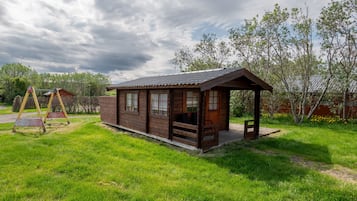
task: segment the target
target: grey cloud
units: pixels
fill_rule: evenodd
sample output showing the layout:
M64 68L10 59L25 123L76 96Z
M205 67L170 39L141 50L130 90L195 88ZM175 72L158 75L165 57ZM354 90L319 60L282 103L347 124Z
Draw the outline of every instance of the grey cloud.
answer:
M107 73L111 71L118 70L132 70L137 68L144 64L148 61L152 59L152 56L142 53L103 53L99 55L96 55L93 59L89 60L88 66L84 66L84 68L91 70L97 71L103 73Z
M56 17L63 16L67 17L68 16L66 12L62 9L57 8L45 2L40 2L40 4L41 6L49 11L48 13L51 15Z
M66 66L62 66L59 64L53 66L47 67L49 66L41 68L40 68L39 72L42 73L56 72L57 73L69 73L74 72L77 70L73 67L74 68L69 68Z
M105 14L105 18L108 19L115 17L128 17L128 16L132 17L141 10L140 6L136 6L135 1L124 1L126 0L121 1L103 0L95 0L95 4L96 8L97 8Z

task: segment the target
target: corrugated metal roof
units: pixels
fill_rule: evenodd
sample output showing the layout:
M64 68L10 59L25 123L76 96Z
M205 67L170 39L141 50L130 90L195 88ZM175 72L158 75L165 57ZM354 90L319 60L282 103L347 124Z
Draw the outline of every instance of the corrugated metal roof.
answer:
M175 74L158 76L144 77L114 85L109 86L108 89L120 88L135 87L137 88L142 87L162 87L188 85L192 86L199 85L210 80L220 77L229 73L241 70L243 68L222 68L218 69L200 71L188 72Z
M327 79L320 75L315 75L311 77L310 81L309 92L320 92L324 89ZM336 78L332 78L330 81L330 86L329 84L328 92L333 93L340 93L341 87L340 87ZM353 80L350 82L349 91L351 93L357 93L357 81ZM295 82L297 87L301 90L302 88L302 81L300 80L298 80Z

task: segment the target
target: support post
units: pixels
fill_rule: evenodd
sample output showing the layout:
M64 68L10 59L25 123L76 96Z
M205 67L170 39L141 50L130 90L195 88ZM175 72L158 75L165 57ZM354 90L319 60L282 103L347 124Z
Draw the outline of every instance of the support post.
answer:
M150 91L148 88L146 91L146 115L145 132L148 133L150 132L150 115L151 109L150 111L151 106L151 102Z
M202 143L203 133L202 135L203 129L204 120L205 98L205 92L201 92L200 90L199 99L199 105L197 118L198 128L197 148L202 148Z
M226 95L224 98L226 98L227 103L226 110L226 121L225 128L228 132L229 128L229 124L230 110L230 90L227 90L225 91Z
M172 140L173 138L173 123L174 115L173 117L174 113L173 111L174 109L174 94L173 89L169 89L169 139Z
M54 89L56 90L56 94L59 101L60 105L62 109L62 111L67 121L67 124L70 124L70 122L68 118L68 117L63 101L61 97L60 92L58 89Z
M255 89L254 106L254 135L255 137L253 138L257 139L259 138L260 116L260 89Z
M116 111L116 124L119 125L120 123L120 90L118 89L116 89L116 109L115 107Z

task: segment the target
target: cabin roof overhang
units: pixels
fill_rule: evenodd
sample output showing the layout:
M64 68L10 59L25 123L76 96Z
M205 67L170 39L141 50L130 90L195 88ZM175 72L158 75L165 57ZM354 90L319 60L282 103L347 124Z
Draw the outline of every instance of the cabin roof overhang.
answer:
M217 87L222 87L231 89L236 90L267 90L272 92L273 88L268 84L247 70L243 68L223 68L211 70L184 73L162 76L146 77L126 82L121 83L116 85L111 85L107 87L107 90L111 90L115 89L122 90L145 89L165 89L188 88L196 88L201 90L199 91L205 91Z

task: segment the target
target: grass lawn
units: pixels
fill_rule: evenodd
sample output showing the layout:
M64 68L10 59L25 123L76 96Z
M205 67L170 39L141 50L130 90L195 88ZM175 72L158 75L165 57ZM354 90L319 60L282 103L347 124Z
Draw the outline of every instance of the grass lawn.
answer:
M280 121L263 118L261 126L263 126L282 129L282 133L287 133L278 137L270 138L262 138L261 140L252 142L250 145L256 148L265 150L267 149L301 156L307 159L330 164L336 164L353 169L357 172L357 122L353 121L346 124L341 123L331 124L322 122L320 123L304 123L298 126L293 124L284 117ZM232 118L230 122L241 123L250 118L245 117L241 118Z
M349 138L357 132L348 128L338 130L350 140L341 144L336 141L333 146L324 145L334 138L334 133L326 128L304 127L300 132L298 127L274 124L268 125L281 127L287 134L278 136L276 140L268 138L257 141L236 143L202 155L178 150L166 145L131 136L103 127L96 116L88 117L71 119L71 125L62 128L58 127L49 128L49 133L41 136L31 134L27 131L22 134L11 134L12 123L0 124L0 200L354 200L357 196L357 185L343 182L322 174L314 170L296 165L283 155L264 155L250 151L250 147L255 147L259 149L274 149L283 153L293 153L312 159L353 168L347 161L355 161L356 153L351 152L350 148L356 147L357 141ZM326 140L322 137L308 137L309 134L318 136L320 132L326 136ZM302 152L299 148L314 148L311 153L307 150ZM343 160L338 160L338 156L344 156Z

